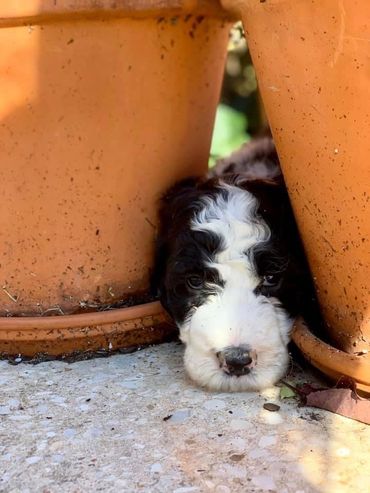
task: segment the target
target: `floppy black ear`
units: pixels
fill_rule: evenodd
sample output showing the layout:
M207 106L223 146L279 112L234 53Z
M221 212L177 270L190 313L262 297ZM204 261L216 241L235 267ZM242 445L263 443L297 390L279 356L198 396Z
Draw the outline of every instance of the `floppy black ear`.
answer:
M266 221L269 226L280 235L287 234L286 228L295 228L295 221L289 198L282 175L269 179L257 179L249 180L241 179L239 186L252 193L256 198L259 204L257 212Z
M167 264L171 251L171 246L176 238L177 234L189 213L190 209L194 207L194 203L197 196L197 185L201 180L196 177L190 177L177 183L164 193L160 200L158 217L159 223L158 234L156 240L154 260L154 265L151 278L151 291L153 295L158 295L162 303L167 310L166 301L167 296L166 291L165 280Z
M282 290L279 294L279 298L292 316L301 314L308 323L317 324L320 319L320 315L310 271L286 187L282 177L271 180L253 180L243 183L244 188L254 194L259 202L258 214L262 217L268 225L272 233L272 243L266 251L256 252L256 258L260 255L264 257L263 261L272 271L281 265L285 268L284 283Z
M178 182L165 192L160 200L159 215L159 235L169 237L183 225L183 223L197 205L197 199L199 195L198 185L204 181L200 178L196 177L186 178Z
M150 291L153 296L158 296L161 302L165 309L167 310L165 282L166 268L168 256L167 242L166 242L165 238L158 237L156 241L154 257L154 264L153 269L151 274L150 285Z

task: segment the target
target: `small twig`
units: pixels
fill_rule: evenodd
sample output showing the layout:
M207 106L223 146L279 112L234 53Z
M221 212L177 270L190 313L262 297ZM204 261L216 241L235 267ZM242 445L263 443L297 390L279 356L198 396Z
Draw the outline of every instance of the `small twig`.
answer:
M88 308L99 308L100 305L96 303L92 302L84 301L79 301L79 307L83 309Z
M7 289L6 285L5 284L2 288L6 295L15 303L19 302L18 301L18 297L16 296L11 295L11 294Z
M62 307L52 307L47 309L41 313L41 316L43 316L48 313L51 312L53 312L58 311L61 315L65 315L65 314L61 308Z
M150 218L145 217L145 221L155 230L156 230L156 226L148 219Z

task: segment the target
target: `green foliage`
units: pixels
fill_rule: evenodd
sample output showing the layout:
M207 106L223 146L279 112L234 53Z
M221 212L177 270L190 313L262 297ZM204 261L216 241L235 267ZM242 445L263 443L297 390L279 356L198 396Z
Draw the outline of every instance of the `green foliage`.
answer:
M219 104L217 111L211 146L211 155L209 161L209 166L213 166L218 158L226 156L238 148L251 138L246 132L247 124L247 119L245 115L224 104Z
M295 397L296 395L295 391L291 388L285 385L283 385L280 389L280 399L283 400L289 398Z

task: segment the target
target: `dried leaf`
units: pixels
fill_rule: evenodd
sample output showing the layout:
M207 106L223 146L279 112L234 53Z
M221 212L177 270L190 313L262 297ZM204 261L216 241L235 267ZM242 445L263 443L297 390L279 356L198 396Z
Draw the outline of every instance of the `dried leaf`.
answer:
M341 376L337 382L335 386L337 388L345 388L350 389L354 392L357 393L357 388L356 390L357 385L355 381L351 378L346 376Z
M297 388L298 392L299 390L300 395L307 396L312 393L315 392L319 391L326 390L325 388L315 387L310 384L306 383L305 383Z
M370 424L370 400L358 397L355 392L348 388L334 388L336 389L316 390L308 394L306 405L326 410L361 422L366 424Z

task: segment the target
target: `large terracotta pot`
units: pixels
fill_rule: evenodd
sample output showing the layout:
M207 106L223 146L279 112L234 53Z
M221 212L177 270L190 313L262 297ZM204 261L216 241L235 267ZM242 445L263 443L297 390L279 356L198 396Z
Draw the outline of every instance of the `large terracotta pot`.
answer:
M300 323L294 335L296 342L314 364L332 376L344 374L354 377L370 391L370 302L369 298L370 260L370 211L369 207L370 159L370 2L366 0L251 0L224 0L223 4L241 15L267 113L282 163L284 173L314 278L329 337L335 349L331 352Z
M0 323L0 352L18 352L30 355L40 351L56 354L85 348L87 337L90 349L125 342L119 333L128 331L126 320L133 318L134 327L149 327L154 341L162 337L150 328L166 320L157 304L142 307L142 312L115 311L113 325L102 319L110 320L108 312L100 313L96 324L104 328L105 338L97 337L92 318L71 320L72 314L82 307L113 304L124 297L147 289L156 223L156 203L160 194L173 182L185 176L206 171L213 122L221 84L230 22L216 1L115 1L25 0L21 2L11 0L0 5L0 190L2 201L0 212ZM46 315L58 315L46 321L39 316ZM138 331L137 344L143 342Z

